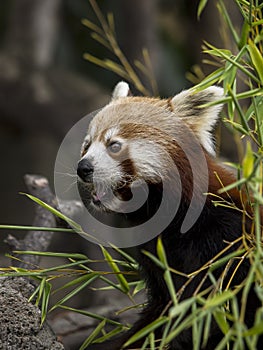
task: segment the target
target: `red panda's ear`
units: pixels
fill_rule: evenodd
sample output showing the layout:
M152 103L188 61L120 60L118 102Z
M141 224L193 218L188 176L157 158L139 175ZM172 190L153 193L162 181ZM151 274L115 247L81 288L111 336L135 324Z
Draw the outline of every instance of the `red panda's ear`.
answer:
M219 114L222 108L222 104L217 104L210 106L204 106L207 104L218 101L223 98L224 92L222 88L216 86L212 86L200 92L195 92L192 90L186 90L173 97L170 103L176 116L182 118L187 125L189 126L199 139L204 148L210 153L214 155L213 139L211 133L219 117Z
M131 95L130 89L128 84L126 82L122 81L120 81L115 87L112 94L112 100L113 100Z

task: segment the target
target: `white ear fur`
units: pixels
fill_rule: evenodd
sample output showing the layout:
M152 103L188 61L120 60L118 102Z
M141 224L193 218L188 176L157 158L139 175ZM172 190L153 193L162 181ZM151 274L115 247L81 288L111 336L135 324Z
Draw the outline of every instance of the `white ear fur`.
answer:
M173 97L171 101L173 110L177 117L184 119L184 121L194 132L199 139L204 148L211 154L215 154L213 140L211 133L219 117L219 114L222 108L222 104L217 104L212 106L208 106L202 107L203 105L220 100L224 94L224 90L220 87L212 86L204 90L196 93L192 90L185 90Z
M115 87L112 94L112 98L113 100L116 99L123 97L127 97L129 93L130 89L128 84L126 82L122 81L115 86Z

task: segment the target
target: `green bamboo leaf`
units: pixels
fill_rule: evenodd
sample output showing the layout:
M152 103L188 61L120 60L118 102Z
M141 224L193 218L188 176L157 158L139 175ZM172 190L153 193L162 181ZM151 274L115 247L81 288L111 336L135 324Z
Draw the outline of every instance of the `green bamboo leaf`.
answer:
M124 348L130 345L136 341L146 336L150 333L154 331L156 329L160 327L167 322L168 322L169 319L165 316L162 316L160 317L146 326L136 333L124 344Z
M137 294L141 291L145 289L145 285L144 281L141 280L137 282L132 294L133 296Z
M231 86L227 86L227 90L229 95L230 95L235 106L238 112L242 126L243 129L246 130L247 133L249 133L250 128L248 124L242 109L240 105L238 100L237 95L232 89Z
M48 311L50 295L52 286L51 285L49 282L45 281L42 298L41 303L41 324L42 326L46 318Z
M128 283L126 279L122 273L121 272L118 266L113 259L109 252L103 247L101 247L103 254L108 264L116 275L116 277L118 280L120 284L122 291L127 294L128 293L130 288Z
M157 266L163 269L167 268L166 267L155 255L147 251L143 250L142 249L142 253L152 260L156 265Z
M127 330L127 327L125 327L121 325L120 325L111 331L102 336L101 336L94 341L94 343L102 343L107 340L108 340L115 335L117 335L122 331Z
M229 56L229 54L224 52L226 51L225 50L219 49L210 44L206 43L207 46L213 50L213 53L215 56L216 52L219 56L220 57L231 63L238 68L246 75L256 82L259 83L259 79L246 68L245 67L242 63L236 61L236 58L233 56Z
M83 310L78 309L64 305L58 305L59 308L74 312L100 321L105 320L106 320L106 322L112 325L118 326L122 326L123 325L119 322L106 318L103 316L99 315Z
M263 59L262 54L257 47L250 38L248 41L248 50L254 67L256 71L257 72L261 82L261 85L263 85Z
M112 12L111 12L107 14L107 18L109 27L113 35L114 34L115 36L115 24L114 17Z
M100 35L105 37L105 33L104 32L100 27L96 25L92 22L89 20L85 18L86 19L82 19L81 22L83 25L87 27L91 30L99 34Z
M213 72L205 78L198 84L193 88L193 91L198 92L203 90L218 82L219 81L221 77L224 72L224 68L219 68Z
M244 20L244 23L242 27L241 35L240 40L238 45L240 49L241 48L245 47L246 43L247 43L247 39L249 35L250 27L249 22L248 24L247 20Z
M52 227L46 227L30 226L12 225L0 225L0 229L17 230L36 231L61 232L68 232L73 233L76 231L72 229Z
M235 294L230 290L225 290L221 293L216 295L210 299L208 299L203 307L205 308L203 309L208 309L213 308L219 306L223 304L227 301L233 298Z
M224 58L233 56L231 51L226 49L219 49L216 48L212 49L208 49L203 51L204 53L214 56ZM210 47L210 44L209 45Z
M199 3L197 11L197 16L199 20L200 18L200 17L208 1L209 0L200 0Z
M92 342L101 332L105 326L106 322L106 320L102 320L95 329L83 343L80 347L79 350L85 350Z
M111 247L116 251L128 262L134 265L138 265L137 261L129 254L123 250L119 248L112 244L111 243Z
M13 253L18 254L29 255L33 255L49 257L56 257L72 259L84 260L89 261L89 260L86 255L82 254L74 253L66 253L48 252L30 251L21 251L15 250L17 251L13 251Z
M205 348L207 344L211 331L212 319L212 315L211 313L207 313L205 321L203 335L203 339L201 347L201 349Z
M226 255L221 258L214 261L209 267L209 272L212 272L228 262L230 260L237 257L241 256L245 253L245 249L239 249L241 250L236 250L231 253Z
M73 228L75 232L81 235L99 243L97 238L92 235L88 233L83 231L82 227L76 222L59 211L41 200L29 194L24 193L20 193L24 195L25 195L32 200L41 206L49 211L54 215L60 218L66 222Z
M263 30L261 30L261 32L257 35L256 36L254 40L254 43L257 44L259 44L262 40L263 42ZM258 23L260 24L258 25L263 24L263 20L259 21L257 21L262 23Z
M110 51L112 51L112 49L108 42L105 38L98 34L94 32L92 33L91 34L92 39L93 39L99 43Z
M257 202L261 205L263 205L263 199L262 195L259 194L261 193L254 193L253 196L256 201L259 201ZM262 177L260 180L262 181Z
M243 333L244 338L245 337L249 336L258 335L262 334L263 324L263 320L260 321L255 325L248 330Z
M201 319L195 318L193 319L192 330L192 346L193 350L200 350L201 340L203 334L204 318L199 318ZM192 313L196 313L197 309L197 305L198 304L194 303L192 305Z
M167 268L169 267L168 264L166 256L165 250L162 243L161 237L158 237L157 244L157 253L158 257L160 260L165 266Z
M37 299L36 300L36 305L38 306L42 297L45 286L45 285L47 278L45 277L44 276L41 280L41 282L39 286Z
M254 156L252 148L250 142L247 142L246 153L242 163L243 172L243 176L246 178L248 178L251 174L253 172L254 166Z
M72 280L60 287L55 290L54 290L53 294L54 294L64 289L66 289L70 287L75 286L77 284L85 282L87 278L85 273L85 275L84 275Z
M226 319L226 312L227 311L223 310L216 309L213 313L213 315L218 325L223 333L224 334L226 335L228 332L230 328L229 324Z
M242 127L242 125L236 122L230 120L226 121L235 129L241 133L243 135L249 135L249 131L248 131Z
M125 71L121 65L109 59L104 59L105 68L113 72L129 81L131 81L129 74Z
M224 91L227 91L228 86L229 87L233 87L235 84L237 71L237 67L234 66L228 62L226 62L225 69L225 71L220 80L223 81Z
M64 297L59 300L51 309L50 311L52 311L60 306L73 297L86 287L96 279L99 277L98 273L94 272L95 273L91 273L88 275L86 275L86 282L83 283L78 287L73 290Z
M117 74L124 79L128 81L132 80L130 78L130 77L122 66L112 61L113 60L105 59L103 60L96 57L90 54L86 53L83 55L84 59L85 59L92 63L105 69L107 69L111 70L115 73Z
M207 311L206 312L202 311L204 310L196 309L196 311L192 313L188 314L190 315L186 317L181 320L180 323L176 324L176 327L172 327L171 331L169 333L164 341L165 344L169 344L174 338L184 330L188 328L193 324L194 320L198 318L198 319L203 318Z
M228 26L236 44L238 44L240 40L239 41L239 37L234 27L233 22L230 17L228 12L223 1L221 0L220 0L217 5L218 8L221 14L224 19L225 22Z
M176 305L178 303L176 293L174 286L174 284L172 278L171 273L168 268L164 273L164 279L166 283L166 285L168 289L172 300L174 305Z
M246 182L246 179L244 178L242 178L237 181L233 183L228 185L229 186L224 186L223 188L218 190L218 194L223 194L221 193L227 192L232 189L237 187L240 186Z
M185 300L184 300L177 304L176 304L169 309L169 316L170 318L174 318L180 315L185 314L187 313L192 304L196 302L196 299L193 297L190 298Z
M227 350L232 350L229 343L232 337L233 340L233 335L235 335L235 334L234 330L230 330L223 338L220 342L216 347L215 350L224 350L229 349ZM237 350L239 348L235 349Z
M26 196L30 199L38 204L49 211L56 216L67 222L77 233L82 233L83 231L80 225L68 217L63 214L59 211L48 204L37 198L29 194L24 193L20 193Z

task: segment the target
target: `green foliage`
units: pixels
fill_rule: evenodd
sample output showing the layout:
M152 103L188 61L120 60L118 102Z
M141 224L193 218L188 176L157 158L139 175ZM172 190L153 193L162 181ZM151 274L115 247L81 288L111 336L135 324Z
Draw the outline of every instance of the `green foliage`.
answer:
M157 242L157 256L144 252L150 259L162 269L171 298L169 308L157 319L132 336L125 345L129 345L144 336L148 336L142 349L164 349L167 344L184 330L191 327L194 341L192 349L199 350L207 343L212 320L216 322L225 336L215 350L229 349L229 341L234 342L233 349L254 349L258 335L263 333L263 308L256 312L254 324L249 330L244 323L247 296L253 285L259 298L263 301L263 264L261 213L263 184L263 45L263 23L262 12L263 4L259 1L234 0L243 18L243 26L239 33L235 27L223 1L219 0L217 6L220 14L232 38L233 48L220 48L205 42L204 52L211 57L215 70L193 88L196 92L214 84L223 84L225 96L221 102L227 102L226 115L223 120L239 142L243 151L239 164L230 164L237 172L237 181L226 188L222 185L221 193L227 192L234 188L245 189L249 200L249 209L244 204L243 215L253 220L252 232L246 232L244 227L243 237L238 240L240 244L239 249L231 253L226 253L233 243L228 244L224 250L198 270L183 276L187 278L185 286L201 271L205 271L213 286L207 290L200 292L202 284L199 285L192 297L186 300L180 300L182 291L175 290L172 280L173 274L183 274L169 267L161 238ZM108 262L109 271L93 270L90 266L93 261L83 254L68 254L45 252L14 252L21 254L38 254L42 256L62 257L68 260L66 264L46 269L23 270L16 268L1 268L2 276L28 276L38 281L39 285L31 299L42 306L42 322L50 311L60 308L77 312L98 320L99 324L80 349L84 349L92 342L101 342L126 329L128 326L102 316L68 307L67 302L85 288L91 288L96 280L100 280L104 285L98 289L107 290L116 289L134 303L134 308L140 308L133 296L143 289L143 284L138 278L136 261L124 251L113 247L122 259L116 260L106 248L101 248L104 259L100 262ZM92 37L115 54L118 63L108 60L101 60L89 54L84 56L89 60L118 74L135 85L137 89L146 95L150 94L141 83L134 69L122 53L117 43L112 14L105 19L94 0L90 0L101 26L86 20L82 21L92 32ZM250 260L251 268L244 282L231 290L230 283L244 259ZM29 197L64 220L72 227L72 231L86 235L78 224L34 197ZM145 62L135 62L136 66L153 81L148 53L144 51ZM229 267L236 261L240 262L225 288L222 283ZM49 305L50 296L62 290L66 293L51 309ZM214 199L214 204L228 206L237 210L232 203L222 199L219 194ZM153 331L160 326L164 328L163 336L158 346ZM226 266L219 280L215 280L213 273L221 266ZM57 279L64 279L64 285L58 289L54 289L52 282ZM199 5L198 16L200 16L207 2L202 0ZM242 306L237 305L236 293L242 293ZM108 334L105 327L109 324L115 328ZM117 276L114 281L107 276ZM8 225L0 228L14 228ZM192 75L196 82L199 77ZM154 82L152 91L156 91Z

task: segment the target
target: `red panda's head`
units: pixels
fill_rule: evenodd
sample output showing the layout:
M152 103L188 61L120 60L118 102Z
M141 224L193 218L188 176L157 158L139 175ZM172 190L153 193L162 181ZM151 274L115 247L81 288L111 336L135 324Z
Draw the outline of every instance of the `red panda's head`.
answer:
M146 192L146 186L158 186L166 180L170 190L178 195L191 198L192 193L191 186L193 169L195 169L200 187L207 174L204 153L213 154L214 152L211 132L217 121L221 105L211 103L218 101L223 95L223 90L218 87L212 87L196 93L190 90L183 91L171 99L160 99L129 96L129 86L122 81L115 88L111 102L96 114L91 122L81 150L81 158L78 164L78 181L81 194L87 194L88 204L95 208L110 211L124 211L128 202L131 206L126 210L131 210L132 199L136 191Z

